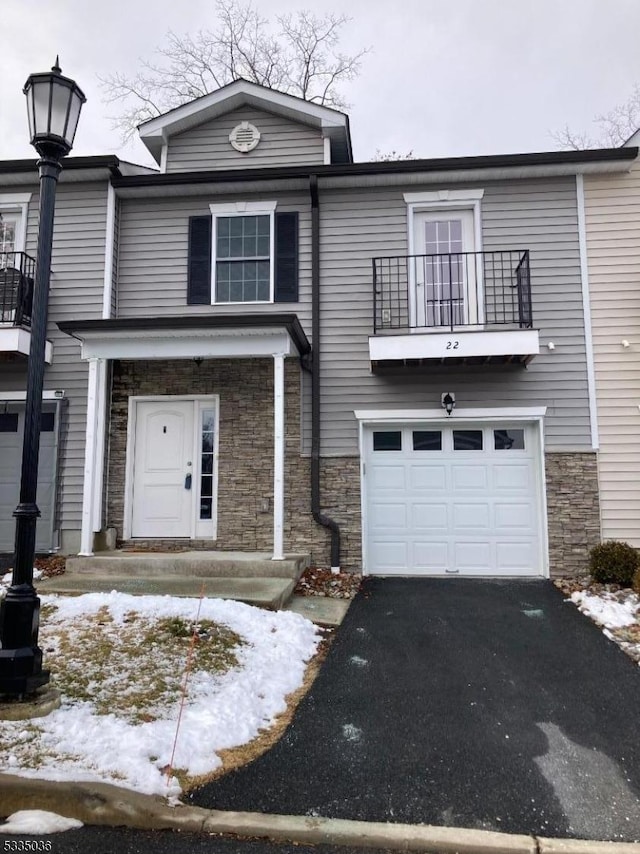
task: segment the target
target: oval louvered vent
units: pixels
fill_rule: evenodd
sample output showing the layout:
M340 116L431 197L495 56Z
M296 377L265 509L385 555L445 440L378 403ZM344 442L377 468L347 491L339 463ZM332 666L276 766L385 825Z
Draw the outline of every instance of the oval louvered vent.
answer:
M245 121L235 127L231 132L229 136L229 140L234 149L242 153L247 153L254 149L258 144L260 140L260 133L254 125Z

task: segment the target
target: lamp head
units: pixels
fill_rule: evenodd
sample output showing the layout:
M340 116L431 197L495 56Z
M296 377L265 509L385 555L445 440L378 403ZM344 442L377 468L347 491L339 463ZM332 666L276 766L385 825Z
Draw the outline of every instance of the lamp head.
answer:
M41 156L59 159L69 153L72 148L82 105L86 102L86 97L74 81L61 74L58 57L50 72L32 74L26 81L23 91L26 96L31 143Z

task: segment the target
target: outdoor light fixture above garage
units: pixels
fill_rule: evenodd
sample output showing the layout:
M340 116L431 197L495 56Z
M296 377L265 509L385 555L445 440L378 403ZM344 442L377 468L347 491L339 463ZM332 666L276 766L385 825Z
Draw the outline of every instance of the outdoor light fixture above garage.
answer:
M441 406L445 409L447 416L451 416L452 412L455 407L455 394L448 392L446 393L442 393L441 400Z

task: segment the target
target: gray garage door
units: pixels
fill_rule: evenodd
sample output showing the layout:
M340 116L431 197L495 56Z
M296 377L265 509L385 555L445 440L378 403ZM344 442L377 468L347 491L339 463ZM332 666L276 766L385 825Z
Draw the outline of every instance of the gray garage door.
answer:
M21 459L24 423L24 405L17 403L0 404L0 552L12 552L14 547L15 520L12 514L18 504L21 467ZM37 503L42 515L37 522L37 538L36 547L38 551L48 551L52 545L52 522L54 507L55 485L55 407L45 404L43 408L41 435Z

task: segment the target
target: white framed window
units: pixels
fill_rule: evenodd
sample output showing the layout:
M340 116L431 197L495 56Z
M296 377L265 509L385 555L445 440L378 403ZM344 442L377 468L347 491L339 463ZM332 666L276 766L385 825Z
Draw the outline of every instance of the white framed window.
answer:
M15 259L13 253L23 252L25 248L27 215L28 205L32 194L6 194L0 193L0 267L4 268L18 266L14 263Z
M275 212L277 203L273 201L210 204L212 218L212 304L232 304L269 303L274 301L275 261Z

